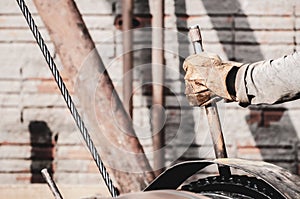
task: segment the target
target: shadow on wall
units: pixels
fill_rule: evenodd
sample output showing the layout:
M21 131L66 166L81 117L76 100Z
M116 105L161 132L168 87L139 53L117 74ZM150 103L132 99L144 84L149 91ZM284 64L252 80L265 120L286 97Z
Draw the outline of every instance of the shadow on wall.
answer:
M31 121L28 127L30 135L31 151L31 162L30 171L32 175L31 179L31 183L45 183L45 182L40 172L42 169L47 168L49 173L53 176L54 170L53 166L54 152L54 146L58 138L57 133L53 140L53 134L45 121Z
M255 152L257 148L258 148L261 155L265 161L273 163L285 168L286 168L295 174L298 174L298 152L297 148L299 141L297 138L297 133L287 112L287 109L282 107L250 107L251 112L246 119L248 125L253 137L255 141L255 148L251 147L247 148L247 145L240 150L248 150L247 154L251 156L251 151ZM255 154L253 159L256 159Z
M259 43L257 41L248 21L247 16L243 11L241 5L238 0L226 0L221 3L217 0L202 0L203 5L209 17L212 24L213 28L216 32L220 42L222 44L224 51L229 59L233 61L247 62L252 61L259 61L265 59L260 49ZM247 37L250 42L241 42L236 39L240 31L248 31ZM241 55L240 47L244 48L243 49L243 53ZM228 39L228 33L231 33L230 39ZM236 23L244 24L241 26ZM222 18L227 20L225 22Z

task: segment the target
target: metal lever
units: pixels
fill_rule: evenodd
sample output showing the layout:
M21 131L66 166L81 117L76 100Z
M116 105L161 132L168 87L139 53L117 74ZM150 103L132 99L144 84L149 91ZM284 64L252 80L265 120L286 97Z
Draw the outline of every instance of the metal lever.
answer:
M42 175L44 178L49 187L55 198L56 199L63 199L62 195L61 195L60 191L59 191L57 186L48 172L49 171L45 168L41 170Z
M215 101L212 101L210 105L205 106L206 115L207 115L210 132L212 139L216 158L228 158L227 154L224 140L220 121L216 103ZM189 28L189 33L194 49L195 54L199 54L199 53L203 52L202 39L200 29L198 25ZM226 166L218 165L218 168L220 175L225 176L230 176L231 174L230 168Z

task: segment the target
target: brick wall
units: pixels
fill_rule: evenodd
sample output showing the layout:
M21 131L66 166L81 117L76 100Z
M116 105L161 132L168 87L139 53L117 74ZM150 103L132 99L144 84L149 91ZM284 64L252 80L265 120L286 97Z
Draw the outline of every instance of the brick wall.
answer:
M83 143L79 133L59 93L48 69L15 2L8 0L0 2L0 58L2 65L0 69L0 112L2 116L0 127L0 183L29 183L40 182L38 171L45 166L53 170L55 179L58 183L83 184L99 183L100 176ZM165 59L167 68L165 81L166 93L165 129L166 135L166 165L179 160L213 158L213 153L205 116L202 109L189 107L184 95L184 87L181 70L182 59L193 52L187 36L187 27L196 24L201 26L205 50L219 54L224 59L246 62L276 58L300 49L300 3L296 0L225 0L221 2L217 0L165 0L165 24L166 28ZM219 104L223 128L230 157L245 158L268 161L284 167L295 173L299 173L298 152L300 125L298 121L300 103L296 101L273 107L242 108L235 104ZM117 90L121 95L122 58L121 60L122 48L121 31L113 24L120 13L120 1L96 0L77 1L77 5L115 84ZM135 29L134 34L134 84L135 92L133 98L134 104L133 123L150 160L152 156L150 119L151 103L151 90L147 82L151 81L149 64L151 59L151 31L147 29ZM40 29L57 63L68 86L74 95L74 88L69 82L68 75L61 64L44 26L31 0L27 2ZM150 19L153 9L151 1L135 1L135 15L142 27L150 27Z

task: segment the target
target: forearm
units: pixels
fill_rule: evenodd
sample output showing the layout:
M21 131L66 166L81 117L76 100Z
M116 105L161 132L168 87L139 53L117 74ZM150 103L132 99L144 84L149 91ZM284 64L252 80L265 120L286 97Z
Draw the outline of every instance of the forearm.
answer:
M237 99L243 107L252 104L271 104L280 103L300 98L300 53L295 53L275 60L264 61L251 64L246 64L241 67L237 73L235 85Z

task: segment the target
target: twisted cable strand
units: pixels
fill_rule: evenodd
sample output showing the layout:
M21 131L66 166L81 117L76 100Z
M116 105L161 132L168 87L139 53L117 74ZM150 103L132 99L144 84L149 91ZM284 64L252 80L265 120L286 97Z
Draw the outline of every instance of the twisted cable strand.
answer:
M95 146L81 117L78 112L70 95L61 77L54 61L36 25L28 8L23 0L16 0L35 38L53 75L56 82L66 103L80 131L89 150L104 180L106 185L111 193L112 197L117 197L117 191L113 184L111 179L97 151Z

